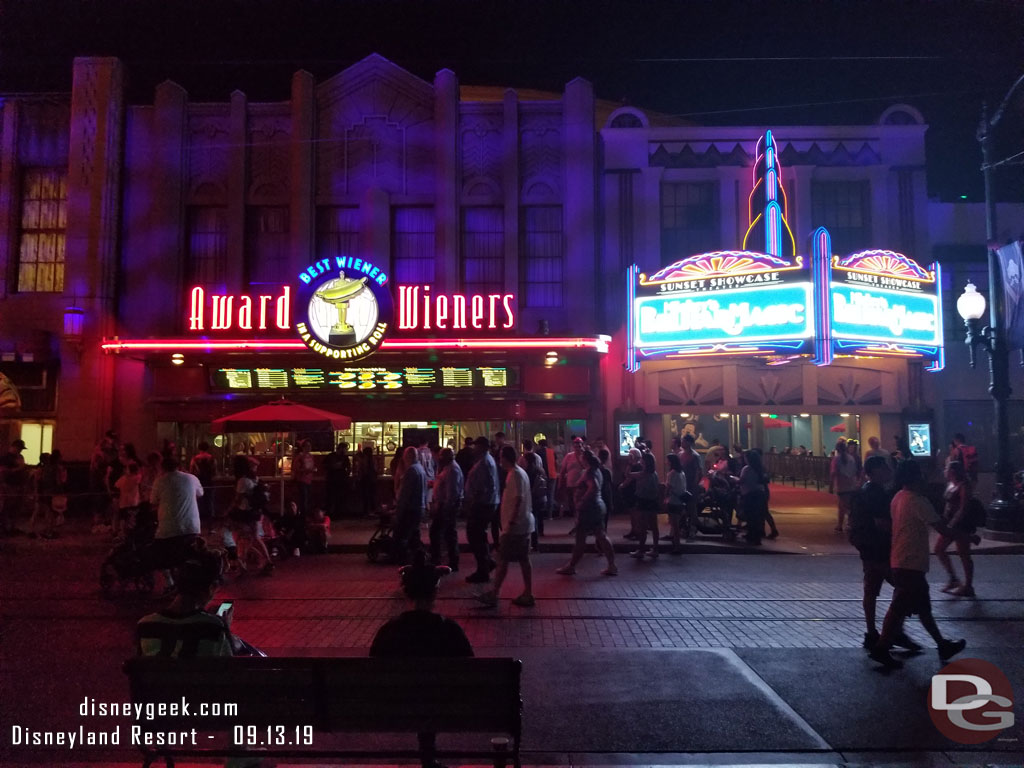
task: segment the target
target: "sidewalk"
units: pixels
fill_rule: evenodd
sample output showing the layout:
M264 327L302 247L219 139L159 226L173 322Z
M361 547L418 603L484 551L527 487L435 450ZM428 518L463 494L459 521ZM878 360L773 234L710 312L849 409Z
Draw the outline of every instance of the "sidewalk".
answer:
M834 532L836 520L835 497L825 492L773 483L770 507L781 535L775 540L764 539L762 546L751 546L742 541L726 542L720 536L698 534L694 541L683 542L684 553L847 555L857 554L845 535ZM48 548L58 551L93 552L111 548L111 538L107 535L90 534L88 520L72 518L61 530L61 538L52 541L34 540L21 536L0 540L0 550ZM335 554L362 554L378 523L375 517L334 519L329 551ZM569 553L575 538L569 534L574 522L567 518L545 520L545 534L539 543L541 553ZM636 549L636 543L622 538L629 530L629 521L623 513L610 518L608 534L617 552L625 553ZM973 550L978 554L1024 554L1024 545L984 540ZM664 538L669 532L667 517L662 514L659 518L659 532ZM459 529L463 552L467 551L463 521L459 521ZM426 524L421 537L427 541ZM668 542L663 539L660 547L667 548Z

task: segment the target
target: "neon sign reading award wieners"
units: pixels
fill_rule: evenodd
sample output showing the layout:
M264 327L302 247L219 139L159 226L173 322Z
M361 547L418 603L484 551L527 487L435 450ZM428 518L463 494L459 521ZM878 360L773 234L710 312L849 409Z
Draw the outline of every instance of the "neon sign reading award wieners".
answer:
M402 330L426 330L509 329L515 327L514 294L476 294L469 296L461 294L431 296L431 286L398 286L398 328Z

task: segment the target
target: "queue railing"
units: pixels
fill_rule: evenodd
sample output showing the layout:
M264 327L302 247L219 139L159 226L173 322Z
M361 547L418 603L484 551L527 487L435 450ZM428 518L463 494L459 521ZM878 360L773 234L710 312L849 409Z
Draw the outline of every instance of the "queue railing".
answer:
M763 459L766 469L771 473L773 482L789 482L795 486L800 482L805 488L813 483L818 491L829 485L830 456L814 456L791 454L764 454Z

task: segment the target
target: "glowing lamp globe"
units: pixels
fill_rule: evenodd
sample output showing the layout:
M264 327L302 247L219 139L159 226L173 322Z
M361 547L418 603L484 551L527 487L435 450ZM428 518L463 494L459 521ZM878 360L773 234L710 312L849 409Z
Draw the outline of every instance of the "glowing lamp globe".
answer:
M958 313L966 321L971 321L980 319L984 314L986 307L986 301L984 296L977 292L976 286L972 283L968 282L963 293L958 297L956 305Z

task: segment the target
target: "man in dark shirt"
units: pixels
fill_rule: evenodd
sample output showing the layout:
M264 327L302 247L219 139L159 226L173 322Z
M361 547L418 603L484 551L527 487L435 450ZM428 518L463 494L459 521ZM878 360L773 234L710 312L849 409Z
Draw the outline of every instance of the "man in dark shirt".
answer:
M348 442L340 442L334 450L325 457L324 465L327 497L328 515L333 519L338 519L345 513L351 492L350 483L352 472L352 463L348 453Z
M886 489L892 481L892 470L885 456L870 456L863 465L868 481L851 498L850 541L858 550L862 561L863 575L863 607L867 631L864 636L863 647L870 651L879 639L876 621L876 604L884 581L892 584L890 572L890 559L892 528L890 509L892 494ZM920 646L903 633L895 644L910 650L920 650Z
M457 453L455 459L463 473L463 477L467 476L476 459L473 449L473 438L467 437L464 445Z
M413 556L413 563L400 570L403 589L414 605L412 609L389 621L379 629L372 643L370 657L409 658L470 657L474 655L471 645L459 624L433 611L433 606L441 576L449 574L451 569L441 566L427 566L424 550L417 550ZM444 768L435 760L436 742L434 733L418 733L422 768Z

